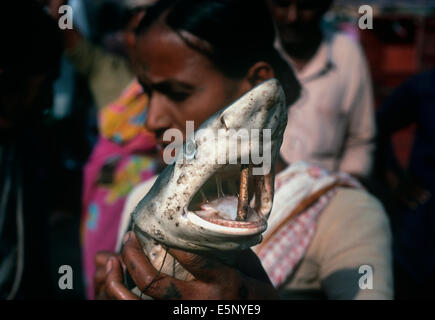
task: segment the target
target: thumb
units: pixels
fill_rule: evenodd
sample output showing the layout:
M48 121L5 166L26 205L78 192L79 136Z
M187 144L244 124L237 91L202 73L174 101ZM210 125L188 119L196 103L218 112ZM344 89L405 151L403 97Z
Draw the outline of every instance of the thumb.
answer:
M223 274L231 271L232 269L217 260L212 258L173 248L169 248L168 253L172 255L180 264L196 278L206 282L212 281L219 277Z

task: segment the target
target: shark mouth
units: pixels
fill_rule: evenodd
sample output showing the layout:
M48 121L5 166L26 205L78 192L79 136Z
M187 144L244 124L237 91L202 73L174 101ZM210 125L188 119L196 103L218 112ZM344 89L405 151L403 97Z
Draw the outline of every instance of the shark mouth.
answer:
M185 213L190 222L198 226L203 229L229 235L241 235L250 236L259 234L265 231L267 227L267 218L272 206L273 191L272 186L272 173L265 175L252 175L252 165L230 165L216 172L204 183L191 200Z

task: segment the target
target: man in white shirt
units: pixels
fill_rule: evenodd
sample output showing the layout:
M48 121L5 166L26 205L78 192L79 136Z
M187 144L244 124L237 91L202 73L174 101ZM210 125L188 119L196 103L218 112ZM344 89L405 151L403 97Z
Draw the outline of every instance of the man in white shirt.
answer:
M346 172L360 178L368 177L372 165L373 139L375 135L373 96L370 76L366 61L359 45L347 36L338 33L328 34L322 31L320 22L324 14L330 7L332 0L268 0L280 38L275 44L285 60L292 66L303 87L302 98L291 108L280 156L288 163L304 160L329 170Z

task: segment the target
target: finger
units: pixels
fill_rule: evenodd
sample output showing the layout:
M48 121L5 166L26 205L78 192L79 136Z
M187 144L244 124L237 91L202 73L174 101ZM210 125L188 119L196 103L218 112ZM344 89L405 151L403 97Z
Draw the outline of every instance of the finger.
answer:
M135 232L128 232L124 238L124 243L121 255L123 261L126 265L129 272L132 278L138 286L139 288L144 287L151 282L152 278L157 274L157 270L153 267L151 263L144 253L134 233Z
M168 253L172 255L179 263L197 279L208 282L212 281L220 276L225 273L230 271L230 269L222 263L215 259L204 256L199 255L182 250L171 248L169 248Z
M159 272L152 264L143 252L137 239L132 231L130 235L126 235L122 252L122 258L133 280L139 289L145 294L156 299L181 299L186 296L185 291L190 289L187 281L182 281L167 275Z
M95 265L98 266L104 266L106 265L109 258L113 256L115 256L116 257L120 255L113 252L107 251L100 251L96 253L95 258Z
M119 258L122 256L118 253L107 251L98 251L95 257L95 264L97 269L101 267L104 271L109 258L112 257ZM120 260L122 267L125 273L126 267L123 261L121 260Z
M104 289L104 286L106 278L106 272L105 268L97 268L97 269L94 276L94 290L95 296L99 295Z
M216 279L222 278L223 275L228 276L228 274L235 271L228 266L214 259L197 255L195 254L180 250L170 248L169 253L175 257L185 269L192 273L196 278L205 281L213 281ZM258 257L250 248L234 254L236 258L234 267L247 276L266 283L271 283L269 278Z
M111 299L124 300L138 300L138 297L129 290L123 285L123 280L122 267L119 259L113 257L108 260L106 272L106 292Z
M108 259L114 254L111 252L105 251L101 251L96 254L94 259L95 261L95 265L94 284L94 290L95 298L101 296L104 290L104 286L106 278L106 266Z

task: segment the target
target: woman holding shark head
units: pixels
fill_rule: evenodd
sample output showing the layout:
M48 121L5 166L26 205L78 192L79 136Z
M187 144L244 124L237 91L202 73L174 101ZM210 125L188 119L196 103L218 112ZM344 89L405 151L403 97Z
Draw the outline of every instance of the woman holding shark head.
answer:
M171 247L167 250L195 279L181 280L158 271L144 254L134 233L130 231L124 236L122 254L102 253L96 256L95 298L135 299L139 298L125 286L123 272L127 269L136 285L144 294L157 299L267 299L290 298L309 299L318 298L341 299L392 299L391 240L388 222L382 207L377 200L362 190L356 181L344 174L333 174L304 163L295 163L285 167L282 161L277 161L276 168L274 203L263 242L252 249L242 251L236 264L228 265L214 259ZM193 0L169 1L161 0L153 7L138 26L136 49L139 81L151 97L146 126L155 133L162 149L170 143L163 140L163 132L168 129L179 129L185 133L186 120L194 120L196 128L219 110L266 80L273 78L279 79L284 88L287 106L291 106L299 97L300 87L292 71L273 47L275 31L266 6L261 0L250 1L248 9L244 0ZM120 233L125 233L131 213L150 188L151 183L139 186L132 192L124 210L124 226ZM374 270L368 284L361 285L361 270Z

